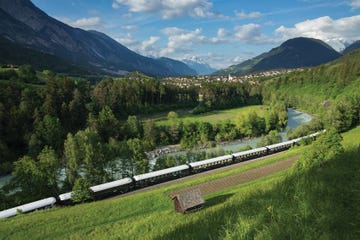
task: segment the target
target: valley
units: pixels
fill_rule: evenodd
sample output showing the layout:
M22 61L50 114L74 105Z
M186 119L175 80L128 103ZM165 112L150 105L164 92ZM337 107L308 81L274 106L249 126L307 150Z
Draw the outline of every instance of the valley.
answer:
M357 0L351 0L340 3L322 0L314 1L246 2L205 0L183 1L122 1L0 0L0 239L88 239L358 239L360 225L359 209L360 131L360 6ZM171 196L198 188L205 201L203 209L187 214L175 212Z

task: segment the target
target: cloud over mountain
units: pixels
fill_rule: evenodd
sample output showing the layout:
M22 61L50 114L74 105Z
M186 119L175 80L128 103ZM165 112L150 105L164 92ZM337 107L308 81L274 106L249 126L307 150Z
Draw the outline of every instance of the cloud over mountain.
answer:
M326 42L339 51L345 48L345 43L353 42L360 39L360 15L355 16L337 19L332 19L331 17L327 16L320 17L318 18L297 23L292 27L281 26L275 30L276 34L283 40L301 36L315 38L320 39Z

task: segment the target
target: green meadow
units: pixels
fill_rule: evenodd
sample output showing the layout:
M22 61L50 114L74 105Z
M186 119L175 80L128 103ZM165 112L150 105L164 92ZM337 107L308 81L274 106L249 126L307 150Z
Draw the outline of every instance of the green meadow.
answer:
M360 208L358 204L360 181L359 173L360 135L360 126L344 134L342 144L345 151L336 157L330 158L319 165L306 158L314 149L314 143L309 146L295 148L280 155L209 176L201 177L180 183L120 198L88 203L69 207L60 207L19 216L0 221L0 239L85 239L355 239L359 232ZM205 196L206 206L200 211L184 215L175 212L171 201L167 194L171 191L251 169L297 155L302 155L293 168L244 184L233 187Z
M199 114L194 114L187 112L182 111L178 113L179 118L177 118L185 123L190 122L208 122L213 124L222 121L228 120L232 121L240 114L247 115L251 112L256 112L259 116L263 116L264 112L264 106L260 105L256 105L254 106L248 106L230 109L213 111L207 113ZM160 116L154 119L158 125L170 125L171 121L165 116Z

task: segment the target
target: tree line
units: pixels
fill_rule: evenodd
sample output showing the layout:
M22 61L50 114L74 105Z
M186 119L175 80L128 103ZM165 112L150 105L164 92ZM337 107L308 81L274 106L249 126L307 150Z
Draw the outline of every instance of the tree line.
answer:
M8 193L15 189L22 189L3 202L10 202L14 205L73 189L85 189L89 186L118 178L147 172L149 168L149 160L145 153L157 146L180 143L184 148L191 148L197 145L206 145L214 141L231 140L238 137L251 136L264 132L266 127L277 128L278 126L270 126L262 117L259 121L263 124L245 132L246 126L242 130L229 121L215 125L207 123L184 123L174 116L170 126L157 126L153 120L141 121L134 115L184 108L193 108L199 105L200 88L192 86L185 88L163 83L158 79L149 77L136 72L119 79L107 78L93 85L83 80L54 74L49 71L42 72L41 76L28 66L14 70L2 70L0 84L0 168L1 174L12 172L15 178L3 190ZM242 99L235 103L231 99L229 106L250 102L249 87L239 86L237 94L232 97ZM206 96L207 101L220 102L224 97L224 92L219 92L210 98ZM260 116L252 116L252 119L240 119L237 124L255 119ZM207 84L201 91L214 88L212 84ZM230 89L234 86L224 83L222 89ZM221 108L225 107L226 103L222 101ZM3 191L0 196L5 196Z

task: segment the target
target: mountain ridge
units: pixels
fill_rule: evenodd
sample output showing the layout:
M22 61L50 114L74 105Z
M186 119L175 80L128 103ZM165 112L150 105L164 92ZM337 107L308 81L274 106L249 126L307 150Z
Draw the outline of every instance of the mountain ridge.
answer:
M360 48L360 40L358 40L354 42L345 48L342 52L344 54L346 54L350 52Z
M297 37L286 41L279 46L248 60L236 65L233 65L225 69L221 70L213 74L245 74L253 72L277 69L285 69L307 67L313 67L336 59L342 55L337 52L327 44L320 40L311 38Z
M143 56L130 50L105 34L94 31L86 31L78 28L74 28L48 16L47 14L38 8L29 0L16 0L10 1L4 0L0 0L0 15L2 18L0 25L0 36L10 40L15 43L19 44L52 54L70 62L90 69L94 68L102 72L122 73L134 71L140 71L153 76L163 76L186 75L191 69L187 69L184 73L172 68L161 61Z

